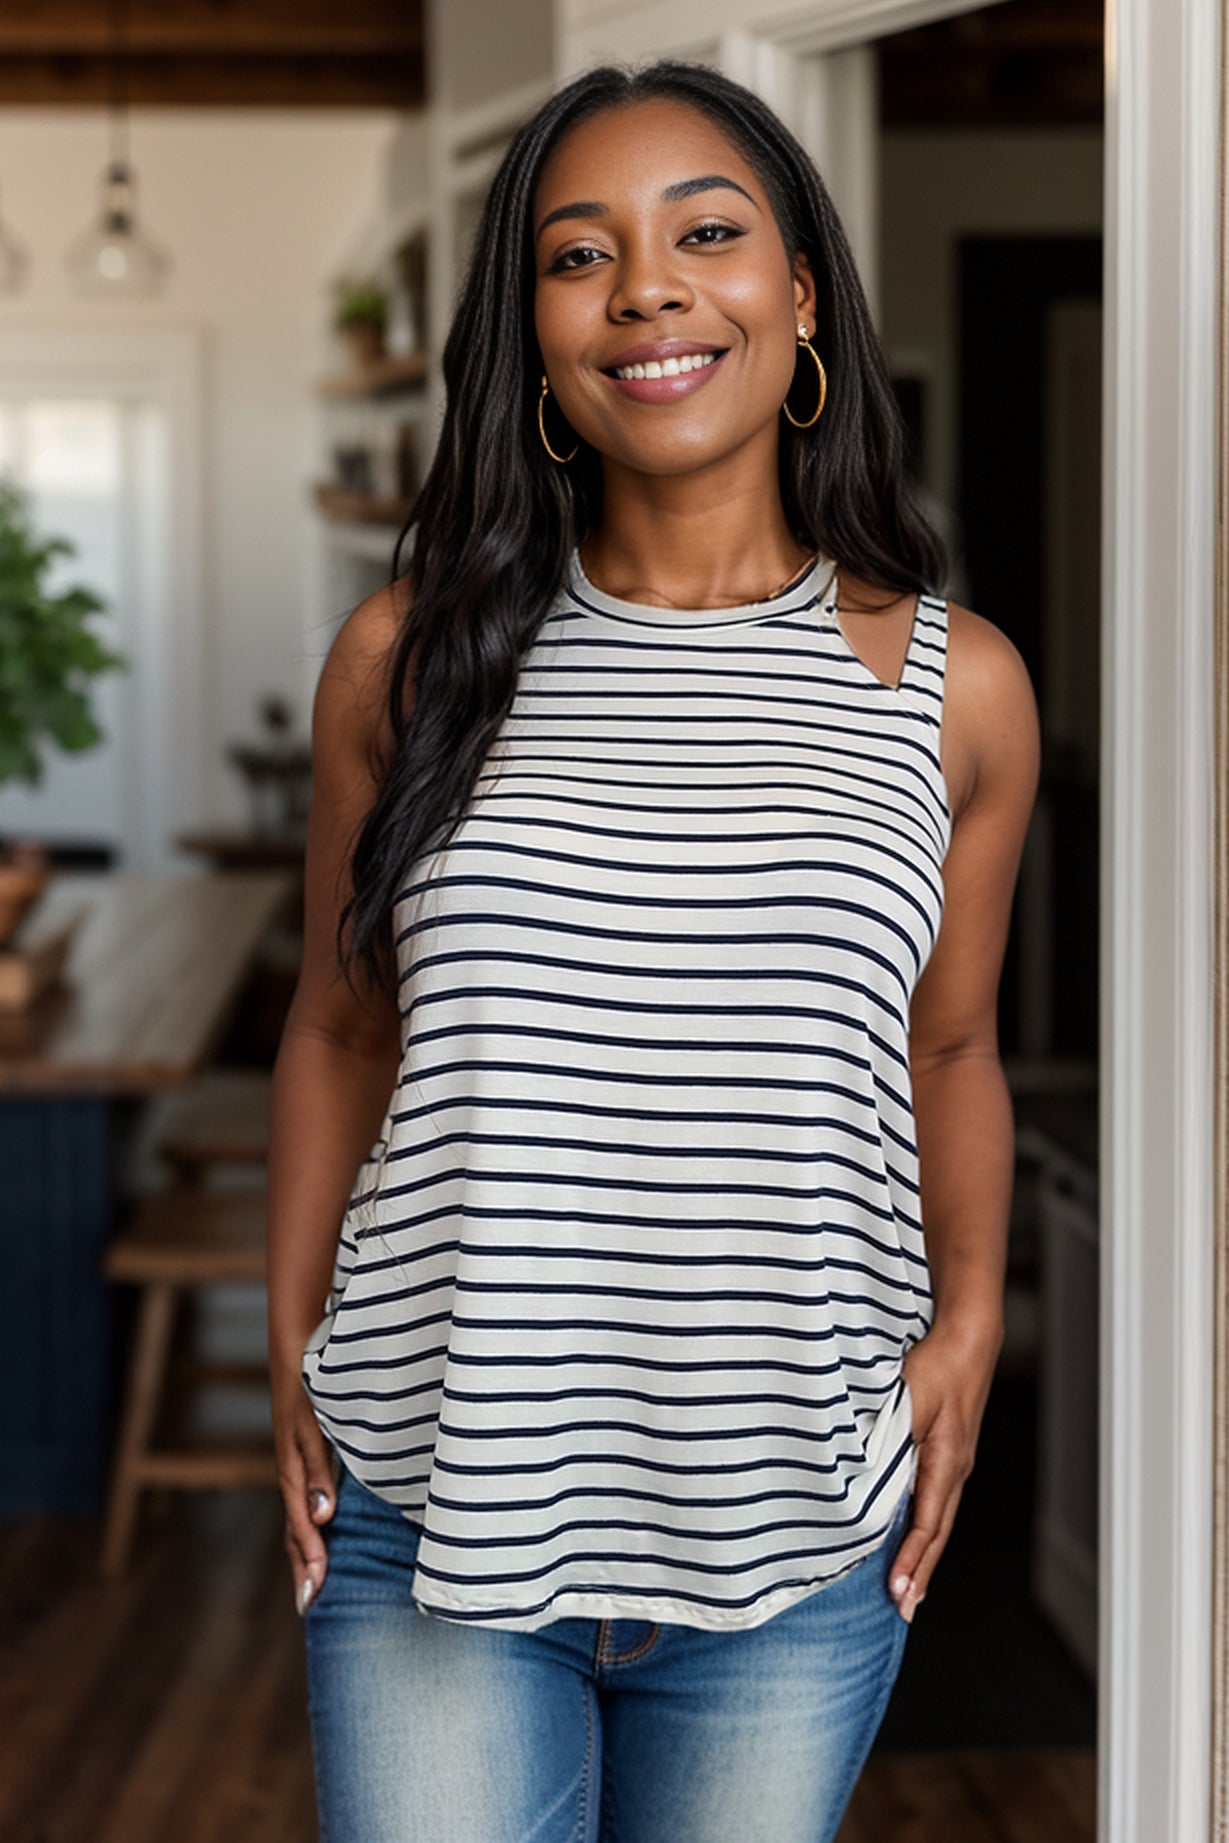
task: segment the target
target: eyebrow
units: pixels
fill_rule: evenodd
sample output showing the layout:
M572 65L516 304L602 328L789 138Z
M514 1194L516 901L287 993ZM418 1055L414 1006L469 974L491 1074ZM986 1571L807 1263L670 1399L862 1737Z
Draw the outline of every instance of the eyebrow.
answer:
M674 183L664 188L660 195L661 201L667 203L678 202L703 191L719 188L727 188L739 193L755 206L756 202L746 190L733 179L720 175L704 175ZM600 201L579 201L557 207L543 218L535 233L535 240L550 225L558 220L601 217L609 214L609 207Z

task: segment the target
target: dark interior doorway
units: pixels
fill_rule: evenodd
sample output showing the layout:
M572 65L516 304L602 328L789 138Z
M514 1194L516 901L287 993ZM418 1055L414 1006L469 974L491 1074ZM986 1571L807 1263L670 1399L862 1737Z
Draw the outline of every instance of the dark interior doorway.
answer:
M1047 600L1055 589L1054 475L1061 465L1063 432L1055 426L1069 406L1055 380L1057 314L1070 301L1101 304L1102 244L1096 236L964 236L958 246L959 378L958 499L971 606L987 609L1019 649L1029 669L1043 713L1052 716L1059 692L1056 676L1063 666L1048 645ZM1022 982L1019 929L1011 931L1000 998L1000 1043L1007 1054L1038 1047L1049 1054L1096 1058L1098 1044L1097 825L1097 764L1094 749L1075 742L1059 733L1047 739L1039 798L1050 837L1046 924L1052 945L1044 991L1045 1019L1030 1019ZM1098 535L1090 530L1080 548L1083 593L1099 597ZM1093 681L1073 688L1094 717L1099 685ZM1096 615L1083 610L1081 627L1096 627ZM1084 651L1076 661L1095 668L1095 654ZM1022 1034L1032 1024L1032 1045Z

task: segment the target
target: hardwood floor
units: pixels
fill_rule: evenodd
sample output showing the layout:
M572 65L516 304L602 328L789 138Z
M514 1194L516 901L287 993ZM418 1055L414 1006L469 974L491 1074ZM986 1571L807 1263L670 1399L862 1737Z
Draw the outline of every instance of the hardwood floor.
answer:
M0 1837L7 1843L317 1843L300 1621L292 1606L277 1497L264 1490L179 1497L145 1508L132 1572L120 1581L103 1581L94 1570L100 1534L97 1525L34 1517L0 1526ZM1087 1749L927 1752L875 1749L840 1831L839 1843L1084 1843L1094 1839L1095 1758Z
M1095 1753L1074 1748L925 1752L872 1752L838 1835L837 1843L1093 1843L1095 1836Z
M277 1502L268 1492L249 1491L170 1501L165 1517L145 1517L132 1573L118 1582L102 1581L93 1570L99 1532L91 1525L34 1519L4 1529L0 1545L0 1835L9 1843L299 1843L312 1843L316 1835L299 1620L291 1604Z

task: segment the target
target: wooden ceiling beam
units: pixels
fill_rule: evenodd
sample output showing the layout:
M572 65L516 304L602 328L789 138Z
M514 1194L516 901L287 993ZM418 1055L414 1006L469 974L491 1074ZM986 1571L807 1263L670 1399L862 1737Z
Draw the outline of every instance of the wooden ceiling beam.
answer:
M311 0L125 0L122 40L132 53L150 55L230 55L379 56L422 49L422 9L419 0ZM42 56L107 54L111 47L111 9L106 0L5 0L0 10L0 55Z
M194 107L377 108L410 109L423 105L425 77L422 57L414 54L393 54L378 58L229 57L203 56L135 61L127 70L125 95L132 106ZM75 57L15 58L0 56L0 104L66 108L103 106L111 100L112 72L105 60Z
M125 0L122 35L125 94L133 106L193 106L413 108L423 104L425 83L422 0L255 0ZM0 104L52 107L99 106L110 101L116 69L111 38L112 10L107 0L0 0Z

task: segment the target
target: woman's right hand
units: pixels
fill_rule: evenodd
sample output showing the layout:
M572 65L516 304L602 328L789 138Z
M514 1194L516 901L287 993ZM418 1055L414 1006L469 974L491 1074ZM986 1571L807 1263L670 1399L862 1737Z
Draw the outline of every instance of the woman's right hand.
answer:
M333 1514L337 1498L330 1448L307 1395L298 1369L273 1374L271 1390L278 1477L285 1508L285 1544L291 1568L296 1610L302 1615L323 1584L327 1568L327 1547L320 1528Z

